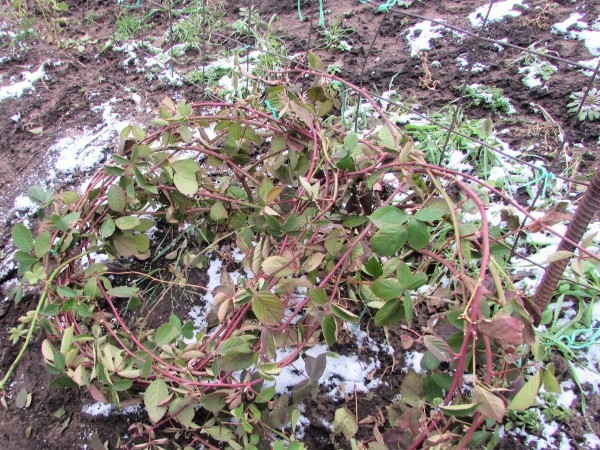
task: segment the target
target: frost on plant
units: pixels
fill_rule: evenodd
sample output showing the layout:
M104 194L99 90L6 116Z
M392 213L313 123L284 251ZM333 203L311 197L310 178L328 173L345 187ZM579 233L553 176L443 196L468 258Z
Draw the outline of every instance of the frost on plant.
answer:
M587 97L583 98L585 94L584 90L577 92L573 92L569 97L573 100L567 105L570 113L577 113L583 100L583 104L577 118L581 121L586 120L594 121L600 118L600 91L596 88L592 88L588 93Z
M509 99L503 96L503 90L499 88L485 86L480 84L475 83L466 87L465 92L465 96L471 100L470 106L485 106L497 113L514 114L516 111Z

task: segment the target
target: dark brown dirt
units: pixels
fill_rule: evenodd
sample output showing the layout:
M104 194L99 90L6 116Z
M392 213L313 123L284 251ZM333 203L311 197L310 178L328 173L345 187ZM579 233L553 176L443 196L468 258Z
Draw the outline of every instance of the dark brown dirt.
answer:
M518 110L518 115L506 119L486 109L465 106L469 117L491 117L512 131L504 136L515 149L526 146L533 141L542 141L538 156L545 157L558 149L552 134L545 134L544 118L531 107L532 102L541 105L565 131L570 130L570 142L585 144L582 169L592 168L599 155L600 122L577 122L567 111L568 95L589 83L589 79L567 64L552 62L561 70L552 77L548 90L528 90L523 86L514 61L523 55L519 50L507 48L500 54L492 44L468 36L461 40L449 32L433 43L427 57L435 90L420 86L426 70L419 58L412 58L405 37L406 29L421 20L404 13L444 19L460 28L468 29L467 15L485 1L441 1L415 2L413 6L388 15L374 14L374 6L358 4L355 0L324 1L330 26L339 21L342 27L355 31L349 36L353 47L348 53L321 48L317 50L325 63L341 65L341 76L379 94L392 86L408 101L421 105L421 112L432 111L457 99L459 86L466 81L502 88ZM67 132L93 126L101 122L100 113L91 111L92 106L116 98L115 111L128 120L143 121L150 114L137 112L134 103L124 95L124 86L143 93L143 104L155 109L162 97L178 93L189 100L201 99L200 87L189 85L174 89L122 67L123 54L109 50L99 53L102 44L112 33L115 17L121 12L114 1L89 2L69 0L71 19L58 39L81 39L85 34L100 39L96 45L87 45L83 51L57 46L52 34L45 33L41 22L38 39L28 42L29 50L16 57L10 46L0 47L0 56L14 56L11 61L0 64L0 75L6 80L26 70L33 70L46 61L62 61L62 65L47 65L48 78L20 98L0 103L0 182L0 257L8 253L14 199L48 171L47 149ZM0 448L9 450L22 448L43 449L99 448L91 444L94 434L114 448L132 423L142 417L116 415L93 417L81 414L81 406L94 402L87 392L48 387L52 377L42 366L39 350L41 340L38 336L14 376L8 394L9 411L0 407ZM557 0L547 15L538 16L538 11L531 7L519 17L490 25L481 35L493 39L508 38L512 44L527 47L535 43L546 43L550 54L577 61L591 57L581 42L565 40L550 33L550 25L563 20L576 8L585 11L588 18L600 15L600 4L590 1L574 4L567 0ZM290 55L322 44L317 34L318 2L313 0L303 7L304 21L299 22L295 2L269 1L223 1L227 21L236 20L241 6L255 5L264 20L277 13L276 33L284 37ZM347 444L332 436L330 430L317 424L320 417L331 423L336 405L316 400L307 402L305 415L313 419L313 424L305 430L307 449L343 448ZM0 305L0 374L5 374L19 348L9 342L8 331L36 301L31 298L16 306L4 300ZM358 404L361 418L383 414L402 377L397 368L386 373L387 389L378 391L370 401L360 397ZM467 59L490 66L486 71L469 76L457 69L456 58L466 53ZM153 26L141 34L160 36L168 27L168 17L162 14L153 16ZM598 396L588 400L589 419L596 433L600 433ZM586 429L583 420L576 419L568 432L574 443L581 442ZM31 406L21 409L14 407L15 396L23 388L32 394ZM499 448L526 448L523 443L505 439ZM0 8L3 17L16 20L4 1ZM99 15L92 24L84 22L84 17L92 10ZM189 65L204 57L193 52L194 57L184 59ZM53 415L62 406L66 412L59 419ZM22 115L19 123L8 119L16 113ZM354 398L349 396L347 406L354 411ZM30 131L43 126L43 134L35 135ZM544 6L546 1L532 1L533 5Z

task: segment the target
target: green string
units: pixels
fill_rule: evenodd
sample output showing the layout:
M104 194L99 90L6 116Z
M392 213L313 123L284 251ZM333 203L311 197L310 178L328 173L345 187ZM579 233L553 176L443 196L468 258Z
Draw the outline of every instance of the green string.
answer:
M533 185L542 180L542 185L541 187L542 191L540 195L544 199L548 186L549 180L557 179L553 173L549 172L543 167L533 167L534 171L540 171L542 174L533 180L523 184L522 186L526 186Z
M564 342L569 348L574 350L583 349L591 346L595 344L599 344L600 336L600 327L595 328L588 328L580 329L576 330L569 335L563 335L559 336L559 340ZM588 333L592 333L592 335L586 339L579 343L578 341L579 336Z
M397 5L398 0L387 0L385 4L380 5L377 10L380 13L387 13L391 11L391 8ZM363 4L368 3L371 1L367 0L358 0Z
M333 80L332 85L340 89L341 91L341 114L342 120L346 121L345 120L346 98L346 93L348 89L346 89L344 84L342 82L338 81L334 81Z
M319 26L324 27L325 27L325 17L324 13L323 0L319 0ZM303 18L301 10L301 0L297 0L297 5L299 20L303 22Z
M278 113L277 110L274 109L268 100L265 100L264 103L266 107L273 116L275 119L279 119Z

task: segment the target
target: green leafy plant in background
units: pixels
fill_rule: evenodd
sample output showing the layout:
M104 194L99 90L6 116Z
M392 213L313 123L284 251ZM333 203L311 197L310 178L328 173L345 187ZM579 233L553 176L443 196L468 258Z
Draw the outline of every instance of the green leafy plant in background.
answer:
M352 49L353 43L351 37L355 32L353 29L343 26L343 21L340 20L332 25L319 28L319 42L323 48L334 51L347 52Z
M510 114L514 114L515 112L514 108L506 97L504 97L504 91L499 88L485 86L480 84L475 83L465 87L465 97L471 100L470 101L469 106L482 106L488 108L496 113ZM462 87L458 87L457 89L462 89Z
M580 111L579 109L585 93L584 91L574 92L570 94L571 102L567 105L569 113L577 113L579 110L578 117L579 121L589 120L592 121L600 119L600 91L596 88L591 88L584 100Z
M145 26L143 18L134 13L124 12L115 21L114 35L116 42L124 42L135 36L144 29Z

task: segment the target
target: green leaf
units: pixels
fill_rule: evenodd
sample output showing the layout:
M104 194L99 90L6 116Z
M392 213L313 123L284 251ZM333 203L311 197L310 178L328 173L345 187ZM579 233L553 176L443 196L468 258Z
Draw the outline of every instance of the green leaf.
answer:
M223 392L216 391L205 395L201 398L200 402L203 408L211 412L216 413L221 411L227 405L226 400L227 394Z
M38 186L31 186L28 190L28 195L31 200L36 203L44 205L50 202L52 198L52 194L45 191L42 187Z
M136 245L136 251L137 249L136 255L145 253L149 250L150 246L150 241L149 237L145 234L135 234L134 238Z
M172 166L175 171L179 173L186 173L190 175L194 175L198 172L200 168L199 164L195 161L191 159L183 159L172 162Z
M383 273L383 269L381 264L379 260L375 257L371 257L369 260L363 267L364 272L373 277L376 278L380 277Z
M252 310L261 323L266 326L275 326L280 325L284 315L284 309L281 301L275 294L268 292L259 292L254 298L252 302Z
M419 250L425 247L429 244L430 236L429 230L426 224L417 220L413 219L408 222L407 228L408 236L408 244L416 250Z
M228 213L222 201L216 201L212 206L210 210L210 218L215 221L220 221L225 219L228 217Z
M52 238L49 232L44 232L35 239L34 248L34 252L37 257L41 258L49 252L52 246Z
M549 363L543 373L543 383L546 391L560 394L562 391L557 379L553 373L553 367L554 367L553 363Z
M371 289L374 294L379 298L388 300L401 297L404 293L404 289L401 284L397 279L393 278L386 279L377 280L372 284Z
M345 321L352 323L358 323L359 317L353 313L344 308L340 306L335 304L331 304L330 307L333 314L337 317Z
M444 214L443 210L433 207L429 207L418 210L414 217L414 219L425 222L430 222L438 220L442 218Z
M396 277L399 281L402 286L406 290L414 290L426 284L428 280L426 274L422 272L417 272L413 274L407 264L402 261L398 266L396 273Z
M161 406L167 399L169 395L168 385L161 379L156 379L147 388L144 395L144 405L149 417L153 423L158 422L164 415L167 411L167 406Z
M413 324L413 305L411 296L409 292L405 292L403 303L406 321L409 328L412 328Z
M27 227L20 223L16 223L13 227L12 232L13 243L14 243L16 247L25 252L30 253L34 248L34 244L33 237L31 231Z
M102 223L100 231L103 238L107 238L113 235L114 232L116 228L114 220L110 218L106 218Z
M375 325L379 327L386 326L384 327L389 327L397 325L404 317L404 308L402 303L399 299L395 298L386 302L377 312L375 316Z
M156 333L155 339L155 343L159 346L167 345L171 343L181 336L181 327L177 327L171 323L167 322L159 327Z
M140 219L136 216L123 216L125 217L120 217L115 220L115 224L119 229L124 230L130 230L134 228L139 225L140 225Z
M261 205L265 205L268 204L268 200L269 194L274 188L273 182L272 182L270 178L265 178L261 183L258 188L258 191L259 197L262 201Z
M169 415L173 417L186 428L189 428L191 425L195 415L195 404L190 404L190 400L186 398L177 398L171 402L169 406Z
M62 285L57 287L57 294L62 297L65 298L72 298L77 297L78 293L68 286L64 285Z
M333 424L335 432L343 434L346 439L349 440L358 432L358 426L356 416L350 411L347 408L343 407L335 410L334 420Z
M477 408L477 404L473 403L469 403L467 404L452 405L444 406L440 406L440 408L446 415L453 416L471 416Z
M451 348L445 340L437 336L431 335L426 335L423 339L425 346L430 353L437 359L442 362L451 362L454 358L454 353Z
M115 184L110 186L107 193L107 199L110 209L116 212L122 212L126 209L127 201L126 194L120 186Z
M128 286L119 286L108 290L107 293L112 296L114 297L123 298L128 298L136 294L139 289L139 288L132 287Z
M318 288L311 290L307 293L313 302L319 305L324 305L328 302L328 297L325 290L322 288Z
M541 372L537 371L523 386L511 401L506 409L511 410L524 410L529 408L533 405L538 394L541 383Z
M287 259L281 256L271 256L262 261L261 267L263 271L266 275L274 275L278 277L284 277L288 275L293 274L295 270L292 267L294 264Z
M383 228L384 226L395 225L402 225L409 219L409 215L403 211L395 207L391 206L383 206L374 211L369 217L372 223L379 228Z
M392 256L404 246L407 240L407 231L403 225L385 225L376 233L371 237L370 241L372 249L374 252L382 256Z
M120 256L127 257L133 256L138 253L137 247L137 243L133 235L124 235L122 236L117 236L113 239L113 243Z
M195 174L191 173L183 172L177 172L174 176L174 183L176 187L182 194L187 195L193 195L197 193L199 186Z
M328 315L324 317L322 324L322 331L324 338L326 342L329 346L333 345L337 343L337 334L338 336L337 324L334 315Z

